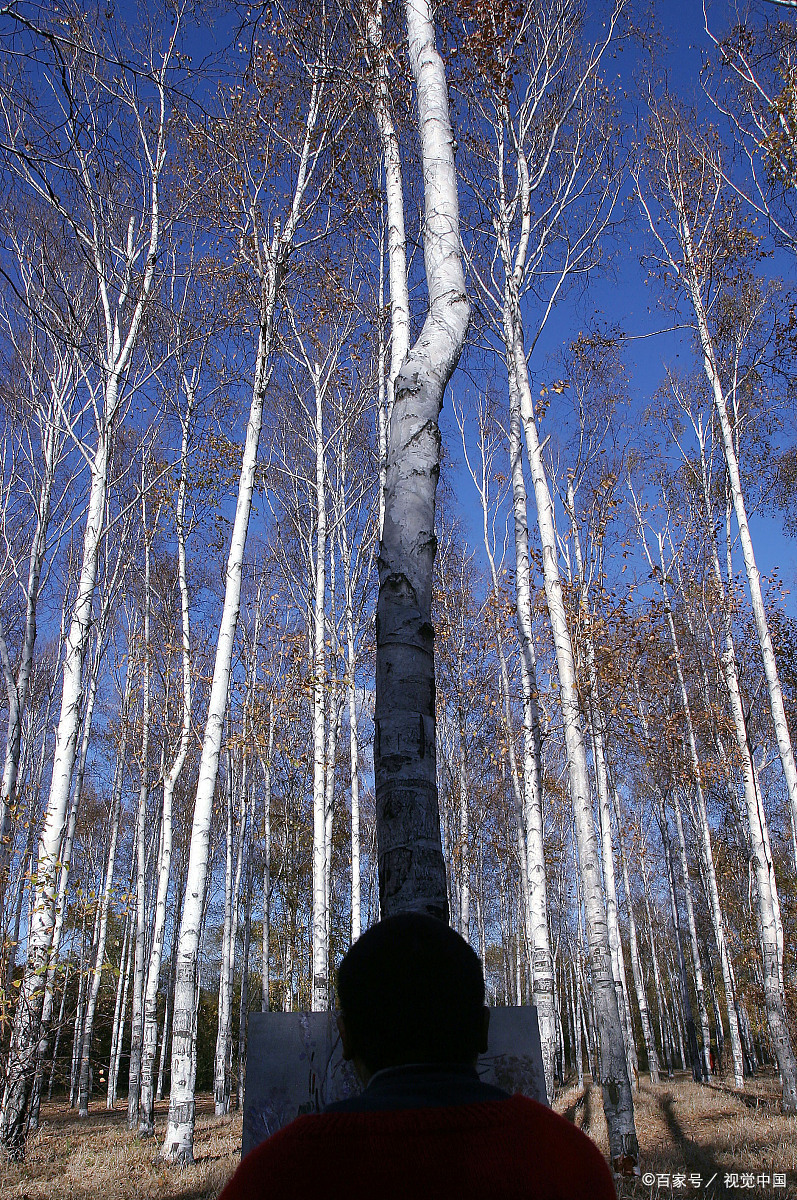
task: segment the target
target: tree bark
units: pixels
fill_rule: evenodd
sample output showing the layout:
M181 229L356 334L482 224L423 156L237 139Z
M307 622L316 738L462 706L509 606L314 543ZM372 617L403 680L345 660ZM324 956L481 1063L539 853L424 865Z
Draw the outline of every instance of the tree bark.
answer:
M619 796L616 787L613 792L615 819L618 835L618 844L628 916L630 949L632 969L646 1050L651 1081L654 1085L660 1083L659 1064L641 964L636 922L634 913L627 860L624 843Z
M397 374L390 426L384 521L378 561L375 763L380 905L383 916L402 911L418 911L448 919L445 867L442 855L436 773L434 654L431 599L435 551L435 494L440 465L440 436L438 424L445 389L463 348L469 313L461 256L454 148L443 63L435 47L434 25L427 0L405 0L410 61L416 85L424 180L424 253L430 309L420 335Z
M121 743L118 749L112 790L110 812L110 840L105 882L100 903L100 919L85 1020L80 1067L79 1102L79 1117L88 1117L90 1070L90 1054L95 1015L104 963L108 921L120 819L127 739L129 698L132 682L132 670L128 668L124 695L120 712Z

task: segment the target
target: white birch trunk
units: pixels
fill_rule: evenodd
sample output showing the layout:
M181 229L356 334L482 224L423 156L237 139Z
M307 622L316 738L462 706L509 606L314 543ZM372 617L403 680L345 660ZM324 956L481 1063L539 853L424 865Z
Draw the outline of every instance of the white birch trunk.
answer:
M238 489L238 495L225 579L225 594L202 747L190 847L185 902L182 912L173 1020L170 1113L161 1156L170 1161L192 1161L195 1118L195 1074L192 1050L197 993L197 959L201 923L207 886L210 826L240 600L243 561L256 476L256 469L265 394L269 382L277 300L286 262L303 211L304 199L326 139L317 137L317 126L323 122L324 89L319 70L313 71L313 82L291 205L283 230L277 220L271 244L261 245L255 229L257 267L261 287L260 322L253 388Z
M249 976L250 968L252 869L251 858L247 857L247 876L244 907L244 938L239 1008L238 1045L237 1080L237 1109L243 1112L245 1084L247 1023L249 1002Z
M230 1107L232 1080L232 1027L234 982L239 914L240 892L243 864L247 854L247 831L249 808L249 796L247 770L247 760L244 756L241 786L241 800L237 830L237 846L235 875L233 885L230 939L227 978L226 1018L225 1039L223 1112L216 1115L228 1115Z
M81 1054L79 1092L79 1117L88 1117L90 1055L95 1013L98 1000L105 955L105 948L120 819L127 736L129 699L132 682L132 670L128 669L123 700L120 712L121 742L117 755L111 798L110 825L110 838L106 876L100 903L100 918L95 950L95 960L91 975Z
M116 1101L120 1066L123 1048L129 990L133 964L134 930L134 920L132 912L129 921L127 949L123 967L123 977L124 981L122 990L118 1030L114 1054L111 1061L109 1075L109 1099L108 1107L113 1108Z
M433 631L431 620L432 577L435 552L435 494L440 461L439 417L445 387L461 354L469 317L461 255L454 148L443 63L435 47L434 26L427 0L406 0L406 12L410 62L416 85L424 181L424 254L430 309L419 338L397 372L390 428L384 523L378 560L377 651L375 730L375 761L380 907L383 916L409 909L447 918L448 908L437 795Z
M146 920L146 905L145 838L149 797L149 758L151 691L150 685L151 673L150 627L151 609L151 534L147 524L144 466L142 461L142 525L144 544L143 656L142 671L142 725L140 759L140 783L137 816L136 926L134 956L127 1122L129 1130L137 1129L139 1121L139 1097L144 1011Z
M335 561L333 544L330 542L330 619L324 623L330 634L331 668L329 675L329 697L328 701L329 715L327 731L326 765L324 787L324 911L327 972L329 976L329 966L331 927L331 912L332 841L337 750L343 711L338 701L337 646L335 623ZM332 997L330 988L327 997L327 1006Z
M65 1005L71 967L71 958L67 958L67 962L61 999L56 1027L56 1033L51 1064L47 1098L49 1103L52 1097L61 1030L64 1020Z
M721 571L708 484L703 443L701 438L702 487L708 539L714 576L722 611L724 645L720 660L741 763L743 787L747 812L747 831L750 837L750 854L755 866L756 880L760 870L776 888L763 810L741 694L732 628L730 600ZM736 1086L743 1087L743 1067L741 1042L735 1000L735 987L729 962L727 971L723 962L723 970ZM716 878L711 883L712 861L706 863L712 893L716 888ZM781 1015L775 1014L776 1027L783 1018L783 1007L777 1002ZM782 992L782 974L778 972L778 993ZM775 1001L774 988L770 986L768 995ZM761 921L761 930L767 927L765 921ZM775 931L777 947L777 927Z
M108 1081L106 1103L107 1109L113 1109L115 1102L115 1082L113 1076L113 1070L116 1059L116 1051L120 1036L120 1028L122 1020L122 998L127 970L128 949L130 938L131 924L129 916L125 921L119 964L109 1060Z
M352 944L358 940L361 930L360 832L359 777L359 745L356 700L356 680L357 660L354 630L351 559L346 521L344 516L339 518L341 555L344 578L344 619L346 642L346 683L348 710L351 792L351 910L350 939ZM346 461L345 446L341 448L342 469L345 473Z
M98 685L100 663L102 658L105 619L108 611L106 607L95 636L95 648L89 675L80 748L66 827L59 853L60 863L55 911L55 919L44 986L36 1064L29 1106L28 1130L38 1128L38 1121L44 1060L48 1053L54 994L55 974L67 908L67 895L78 810L82 788ZM79 983L79 991L82 985L82 974Z
M713 395L715 408L719 419L728 476L739 533L754 619L761 651L775 734L787 788L793 821L797 822L797 770L785 710L775 655L769 628L747 515L733 433L707 318L703 305L692 249L691 231L687 223L685 213L680 213L688 281L702 347L704 367ZM797 1104L797 1081L795 1081L795 1100Z
M167 901L172 855L172 814L174 793L188 753L190 736L192 701L190 606L187 577L185 519L185 506L188 470L188 436L196 385L195 377L191 382L186 380L187 398L186 410L181 418L182 434L179 483L175 518L178 554L178 582L181 599L182 722L180 739L175 757L163 781L162 842L158 868L158 879L154 926L146 983L141 1071L140 1121L139 1131L142 1137L154 1135L153 1079L157 1032L157 1004L167 911ZM163 1039L164 1047L167 1035L167 1017L165 1013ZM163 1051L159 1075L162 1076Z
M672 919L678 955L681 1006L686 1027L686 1036L693 1077L698 1082L702 1081L702 1065L690 996L680 917L677 900L674 863L665 804L662 798L660 802L660 813L659 820L667 872ZM688 887L688 876L684 885Z
M314 567L314 592L312 604L313 782L312 905L312 972L311 1007L313 1011L325 1011L329 1006L328 945L326 810L326 672L325 627L327 534L327 518L323 418L323 390L320 365L313 364L313 377L315 408L315 509L316 543ZM335 714L330 710L329 725L334 726ZM334 763L329 768L334 772Z
M386 413L387 435L384 442L386 454L395 395L396 381L410 347L410 317L407 275L403 188L399 144L391 113L388 69L383 40L383 0L376 0L374 7L368 6L366 22L368 44L374 77L374 110L381 141L385 175L385 189L390 307L390 366L386 381ZM379 533L381 538L384 515L384 492L386 487L387 461L385 456L385 463ZM380 265L380 288L382 278Z
M685 895L695 986L702 1040L701 1064L702 1068L702 1081L709 1081L711 1077L710 1060L711 1037L695 917L681 807L676 788L671 792L678 836L679 854Z
M111 434L146 308L154 288L160 237L160 182L166 157L166 109L165 78L173 40L153 78L159 96L153 114L154 128L151 134L141 128L148 195L143 205L148 235L139 295L125 327L122 323L129 298L126 287L121 290L114 312L110 303L107 268L103 258L105 230L100 227L97 209L88 252L93 261L104 309L106 346L103 364L103 398L97 417L97 441L90 468L91 479L84 531L81 571L64 658L62 694L47 809L39 842L36 895L33 907L27 964L15 1017L0 1116L0 1139L13 1156L24 1154L24 1134L28 1105L35 1072L46 976L54 931L59 849L65 825L76 752L79 723L82 669L89 639L98 560L104 524ZM134 271L133 222L132 218L128 239L128 272ZM59 204L53 193L51 203ZM80 162L85 173L85 158Z
M524 745L522 794L518 774L510 701L509 676L499 619L499 579L488 525L488 499L489 487L484 422L479 418L481 469L479 477L471 471L481 499L483 539L488 560L493 593L494 635L498 652L504 719L512 789L515 804L525 938L530 960L532 1001L537 1011L549 1103L553 1100L556 1039L553 998L553 966L550 945L543 837L541 736L535 658L531 622L530 572L525 481L523 477L520 416L514 379L510 379L511 400L509 441L513 491L514 534L516 558L515 587L515 607L520 649Z
M273 697L269 697L268 709L267 753L262 765L264 780L263 856L263 903L261 965L261 1012L270 1011L270 906L272 882L271 877L271 806L272 768L275 726Z
M227 1042L226 1038L230 998L230 973L233 895L234 843L233 809L234 805L234 789L232 755L228 744L225 787L226 801L226 843L223 934L218 993L217 1022L217 1034L214 1065L214 1092L215 1112L217 1116L226 1114L227 1052Z
M648 1003L640 956L637 929L633 906L628 867L623 836L619 796L616 789L613 794L615 817L618 834L618 843L629 924L629 935L632 970L648 1062L648 1067L653 1085L660 1082L658 1057Z
M628 1061L629 1077L638 1089L638 1064L631 1017L623 951L619 925L610 811L610 793L605 744L605 723L599 693L588 585L576 513L573 480L568 479L566 506L570 522L577 573L586 673L587 697L587 714L592 740L598 808L599 827L609 941L612 958L612 968Z
M15 677L11 670L5 638L0 623L0 652L7 690L8 716L5 757L0 797L0 913L3 909L5 877L10 818L15 802L21 750L22 723L33 660L37 630L36 618L42 567L45 555L60 422L59 415L51 409L47 415L41 414L45 425L42 454L43 460L41 485L36 510L36 526L30 547L26 596L26 608L19 662Z
M586 753L580 719L573 650L562 594L552 502L536 426L524 346L519 306L510 286L508 290L509 319L507 323L512 336L509 366L518 386L522 419L535 494L542 549L544 586L553 635L559 681L571 797L574 814L587 927L593 995L595 1001L600 1042L600 1065L603 1100L609 1133L610 1155L614 1170L619 1173L638 1172L638 1148L634 1120L633 1103L620 1012L613 978L606 912L601 885L600 860L593 821Z

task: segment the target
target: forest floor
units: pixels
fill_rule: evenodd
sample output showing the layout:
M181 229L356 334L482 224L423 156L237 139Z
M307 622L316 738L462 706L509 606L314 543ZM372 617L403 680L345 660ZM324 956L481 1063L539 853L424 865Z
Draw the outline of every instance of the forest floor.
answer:
M681 1073L655 1088L645 1081L635 1102L643 1177L623 1182L620 1196L704 1200L735 1197L759 1200L782 1197L797 1200L797 1118L779 1114L777 1081L765 1074L750 1082L743 1094L721 1080L709 1086L696 1085ZM57 1103L43 1106L41 1128L28 1139L26 1160L21 1164L0 1162L0 1195L6 1200L214 1200L240 1159L241 1116L214 1117L212 1097L203 1097L197 1101L196 1164L174 1169L159 1162L158 1154L167 1114L167 1102L156 1105L156 1138L142 1141L127 1131L125 1109L108 1112L101 1101L91 1105L89 1120L80 1122L72 1111ZM590 1084L584 1090L570 1085L557 1096L555 1108L579 1126L607 1153L608 1143L599 1090ZM786 1174L786 1187L775 1186L775 1175Z

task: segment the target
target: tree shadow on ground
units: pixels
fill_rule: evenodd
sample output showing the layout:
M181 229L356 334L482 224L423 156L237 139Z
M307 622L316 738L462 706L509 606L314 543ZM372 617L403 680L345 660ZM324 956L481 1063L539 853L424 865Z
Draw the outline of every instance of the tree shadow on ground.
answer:
M712 1151L712 1146L701 1146L689 1136L686 1130L675 1114L675 1097L669 1090L656 1095L656 1100L663 1115L671 1138L673 1148L679 1160L672 1172L678 1171L687 1175L696 1174L701 1175L700 1195L703 1200L721 1200L730 1194L724 1185L724 1170ZM671 1188L667 1186L658 1195L671 1195ZM655 1196L657 1191L651 1190L650 1195Z
M702 1086L716 1092L731 1096L740 1103L749 1108L757 1110L767 1109L771 1112L778 1112L780 1108L780 1098L771 1096L766 1097L756 1093L745 1092L728 1083L717 1082L716 1078Z

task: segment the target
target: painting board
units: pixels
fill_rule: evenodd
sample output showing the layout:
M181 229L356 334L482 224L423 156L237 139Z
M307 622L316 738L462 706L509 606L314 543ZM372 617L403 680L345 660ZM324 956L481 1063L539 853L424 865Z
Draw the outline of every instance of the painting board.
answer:
M362 1086L351 1064L343 1060L334 1013L292 1013L272 1012L249 1014L242 1150L243 1155L301 1114L322 1111L327 1104L359 1094ZM491 1008L488 1051L478 1059L477 1069L481 1079L513 1094L518 1092L547 1104L537 1015L535 1007Z

